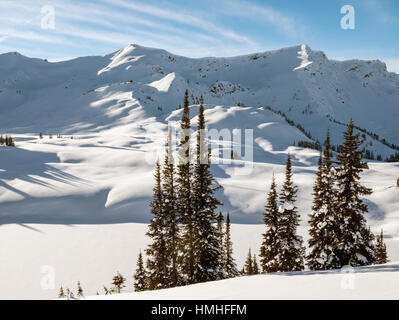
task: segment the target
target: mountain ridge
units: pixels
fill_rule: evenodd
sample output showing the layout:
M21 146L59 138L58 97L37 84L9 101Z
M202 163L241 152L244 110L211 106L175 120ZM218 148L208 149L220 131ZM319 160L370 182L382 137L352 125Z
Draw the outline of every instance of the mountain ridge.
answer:
M314 51L307 45L293 46L281 49L231 57L188 58L170 53L165 50L131 44L126 47L104 56L88 56L60 62L49 62L35 58L29 58L14 52L0 55L0 113L7 122L0 120L0 127L11 133L23 130L30 132L57 130L61 132L76 132L76 123L82 123L93 130L106 124L110 125L129 113L132 108L142 108L148 115L163 119L180 105L186 87L190 92L190 103L195 104L198 96L203 95L206 103L225 106L246 105L254 107L269 106L284 113L290 119L304 127L315 140L323 141L326 127L331 127L333 143L339 144L343 128L330 120L346 123L352 118L358 126L378 135L393 145L399 145L399 134L396 123L399 116L399 75L387 71L386 64L378 60L360 60L354 59L343 61L329 60L323 51ZM381 143L368 134L365 141L369 150L384 157L394 154L395 150ZM65 109L71 110L74 114L65 120ZM44 113L49 121L43 126L40 118ZM110 117L110 108L116 116ZM95 120L88 125L88 119ZM103 107L93 108L95 104Z

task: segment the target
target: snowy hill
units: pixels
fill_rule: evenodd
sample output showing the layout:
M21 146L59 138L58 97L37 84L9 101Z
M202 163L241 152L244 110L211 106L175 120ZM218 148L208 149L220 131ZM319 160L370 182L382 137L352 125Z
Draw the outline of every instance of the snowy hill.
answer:
M113 276L119 271L126 279L126 288L122 291L128 295L99 296L95 298L156 299L239 299L342 298L399 298L398 285L398 263L390 263L385 266L376 266L359 269L356 274L354 290L343 290L340 284L345 273L338 272L306 272L295 275L284 275L248 277L212 283L208 283L182 288L146 293L133 293L133 274L136 268L136 263L139 250L146 248L150 240L145 236L148 224L130 223L118 224L59 225L49 224L9 224L0 226L0 264L1 268L0 279L1 286L0 299L56 299L61 284L64 288L70 288L75 294L77 281L80 281L86 296L94 296L97 292L104 295L103 286L109 287ZM260 247L264 225L232 224L233 252L240 269L244 264L249 248L255 253ZM397 235L386 239L390 261L399 261L399 243ZM51 272L54 274L54 287L42 287L42 283ZM298 231L307 240L307 227L301 226ZM211 288L215 290L203 291ZM237 284L234 290L230 289Z
M122 300L168 300L172 299L181 300L286 300L293 299L297 300L350 299L399 299L399 286L399 263L391 263L389 264L376 266L328 271L302 272L249 276L214 282L203 283L184 287L161 290L113 295L88 297L89 300L115 299Z
M128 116L117 124L92 133L66 135L60 138L46 136L42 139L31 134L15 134L17 147L1 147L2 157L0 176L0 201L2 209L0 213L0 223L98 223L149 222L149 204L152 194L154 164L158 156L163 157L166 138L166 124L153 117L148 117L142 109L134 108ZM307 140L303 133L287 124L283 119L269 110L247 107L227 107L207 105L205 114L211 128L243 129L254 128L254 144L249 146L254 160L233 160L231 164L220 162L211 166L217 181L225 187L217 195L224 202L223 211L230 211L235 223L261 223L265 197L272 173L276 175L277 182L281 184L284 176L285 163L288 151L292 154L295 178L300 190L298 206L306 221L311 206L314 175L317 165L318 151L309 149L291 146L291 141ZM364 183L374 189L374 193L367 198L371 217L378 221L398 212L397 191L395 186L399 164L372 162L364 175ZM228 148L232 138L221 142L220 154L215 155L214 162L223 157L223 143ZM176 110L167 117L167 122L181 119L181 110ZM251 170L245 175L236 174L236 169L244 164ZM195 126L197 109L194 105L191 109L192 121Z

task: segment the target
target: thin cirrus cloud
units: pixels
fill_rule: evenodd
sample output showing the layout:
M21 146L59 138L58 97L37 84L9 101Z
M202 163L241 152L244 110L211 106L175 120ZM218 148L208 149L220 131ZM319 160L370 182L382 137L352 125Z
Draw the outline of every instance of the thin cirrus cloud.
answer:
M249 18L253 21L257 21L263 24L267 24L273 27L275 31L282 33L286 36L299 38L298 37L304 38L307 32L308 26L304 22L280 10L278 10L264 3L261 6L244 0L219 0L225 5L219 10L220 14L246 18ZM229 10L224 10L223 8L227 7L228 6Z
M157 22L153 20L144 18L131 12L127 13L120 11L111 9L102 5L94 4L86 4L84 3L78 6L69 4L59 3L57 6L57 15L70 21L79 21L92 23L98 26L109 27L116 29L123 29L123 26L127 24L139 25L145 27L153 28L166 31L177 32L182 32L179 29ZM90 11L90 15L86 14Z
M399 25L399 19L397 15L393 14L391 9L393 4L391 0L361 0L363 1L355 0L355 4L367 10L371 17L375 19L380 23L388 25Z
M55 8L56 26L55 30L41 30L40 23L42 15L40 11L42 6L46 5L45 1L37 1L33 5L31 1L23 0L17 2L4 0L0 3L1 8L0 17L6 27L0 28L0 36L3 44L9 38L8 45L12 45L12 40L27 40L31 43L38 43L37 47L42 48L44 54L49 52L46 44L52 43L60 45L69 46L68 50L78 52L90 47L90 52L107 53L99 50L111 50L106 48L118 49L121 47L133 42L145 45L163 47L176 53L197 56L212 54L216 51L223 54L240 52L240 48L250 48L261 47L249 38L228 29L221 27L216 23L207 20L200 16L194 16L181 9L173 10L135 2L129 2L122 0L102 0L95 2L75 2L53 1L52 4ZM0 51L6 50L6 45L0 45ZM25 52L23 48L16 47L16 50L21 50ZM85 39L91 43L84 43ZM222 42L224 46L220 49ZM183 25L189 28L180 27ZM82 54L77 52L77 56ZM54 55L54 59L59 59Z
M156 7L156 6L140 3L122 0L100 0L101 2L116 6L122 7L126 9L138 12L171 21L183 24L202 29L208 32L217 34L220 36L236 41L240 41L249 43L253 43L248 37L244 36L230 30L220 27L210 21L208 21L202 17L195 15L190 14L182 10L176 11L168 9Z

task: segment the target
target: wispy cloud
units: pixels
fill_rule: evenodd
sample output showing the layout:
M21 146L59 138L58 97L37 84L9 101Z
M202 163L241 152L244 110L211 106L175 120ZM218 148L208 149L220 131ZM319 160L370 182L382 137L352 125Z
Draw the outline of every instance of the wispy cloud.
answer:
M261 6L244 0L222 0L229 9L221 11L221 13L234 16L250 18L259 22L271 25L274 29L291 37L304 37L308 29L306 25L295 17L280 10L278 10L264 3Z
M235 41L239 41L249 43L253 42L247 37L239 34L231 30L221 27L210 21L198 16L199 15L193 15L183 10L175 11L146 4L133 2L129 2L124 0L99 0L102 2L125 8L134 11L157 17L163 19L172 21L191 26L202 29L209 32L218 34L218 35Z
M0 27L0 34L5 34L3 41L8 40L11 38L24 39L22 40L35 41L42 42L52 44L74 45L78 44L77 43L68 39L58 37L57 35L46 33L39 33L34 31L28 30L21 30L17 29Z
M96 2L67 2L60 0L55 0L50 3L55 7L56 27L53 31L40 29L42 15L40 11L42 5L48 4L43 0L38 0L33 4L28 0L21 0L17 2L8 0L1 0L0 5L0 18L2 22L0 29L0 35L4 35L4 40L27 40L44 44L56 44L79 48L102 48L106 45L118 49L130 43L137 43L149 46L162 47L179 54L185 54L190 56L213 55L217 52L226 53L226 47L230 47L232 42L236 44L236 49L260 47L248 37L221 26L216 22L205 19L201 13L192 14L181 8L175 8L171 5L159 7L142 2L130 2L123 0L100 0ZM45 53L44 46L40 45Z
M178 28L149 19L144 18L138 14L126 13L126 10L114 10L103 5L90 3L84 3L80 5L68 4L59 2L56 7L58 16L69 21L81 21L95 24L97 26L109 27L120 30L122 25L137 25L145 27L154 28L160 30L181 33L183 31Z
M389 0L363 0L358 4L362 6L373 16L381 23L386 24L399 24L399 19L397 14L393 14L390 8L392 8L392 2Z

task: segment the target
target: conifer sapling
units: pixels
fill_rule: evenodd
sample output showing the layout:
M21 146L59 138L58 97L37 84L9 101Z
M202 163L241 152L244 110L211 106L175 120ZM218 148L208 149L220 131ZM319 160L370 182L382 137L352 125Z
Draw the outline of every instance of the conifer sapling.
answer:
M137 268L134 277L134 288L136 292L145 291L147 288L146 273L145 271L143 259L141 251L139 253L137 264Z

